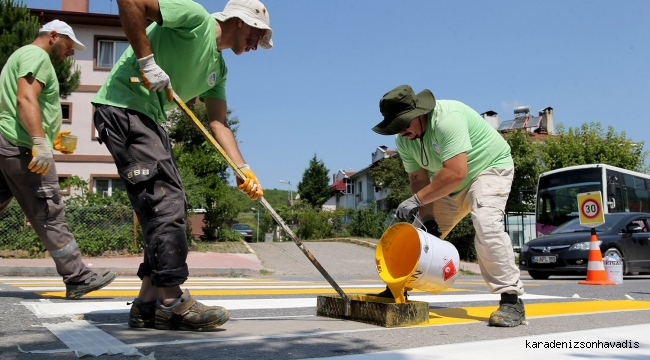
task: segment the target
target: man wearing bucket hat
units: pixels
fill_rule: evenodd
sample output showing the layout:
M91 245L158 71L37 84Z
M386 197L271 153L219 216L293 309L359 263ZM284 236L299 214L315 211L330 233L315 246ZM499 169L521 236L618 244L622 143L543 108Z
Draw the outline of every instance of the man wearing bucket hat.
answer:
M418 208L420 221L429 227L439 226L441 238L445 238L458 222L470 212L476 233L475 245L482 276L490 288L491 292L501 294L500 307L490 315L489 325L505 327L517 326L526 321L523 302L518 296L523 294L523 287L509 236L504 230L502 220L514 173L514 166L508 143L476 112L461 102L448 100L436 100L431 92L425 89L416 95L409 85L402 85L386 93L380 101L380 111L385 119L372 129L381 135L396 135L396 147L409 177L412 195L398 206L397 216L405 220Z
M59 98L59 83L52 63L58 63L73 55L75 50L82 51L86 48L76 37L71 27L63 21L53 20L42 27L33 42L18 49L8 58L0 76L0 215L4 212L14 197L56 265L56 269L66 285L66 298L78 298L92 291L103 288L116 278L115 270L98 275L83 263L78 246L64 218L64 209L52 149L65 154L73 153L62 146L62 135L71 131L60 131L62 116Z
M227 106L225 89L227 70L221 51L229 48L237 55L262 47L268 49L273 46L268 9L258 0L230 0L222 11L211 15L199 4L190 0L117 0L121 22L131 45L116 63L106 81L92 101L96 109L94 120L100 142L105 144L112 155L143 230L145 243L144 260L137 273L142 280L140 292L131 307L128 324L132 327L199 331L220 326L230 318L224 307L205 306L180 287L190 275L186 262L188 247L185 228L187 215L185 195L168 136L161 124L167 120L166 112L177 108L171 96L174 91L184 102L199 96L205 103L210 129L215 138L246 176L244 180L237 178L238 187L253 200L264 194L261 185L242 157L226 118ZM145 87L130 83L130 77L142 77ZM152 25L146 26L147 19L153 20Z

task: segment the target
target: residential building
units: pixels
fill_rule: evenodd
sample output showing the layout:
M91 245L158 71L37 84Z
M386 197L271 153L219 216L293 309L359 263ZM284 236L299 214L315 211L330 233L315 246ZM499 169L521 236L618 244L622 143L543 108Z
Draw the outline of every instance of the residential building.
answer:
M375 186L375 181L369 173L370 169L376 166L381 160L396 154L396 150L390 150L385 146L380 146L372 153L370 165L356 172L340 170L333 175L333 182L329 189L332 196L324 205L325 209L347 208L358 209L368 205L375 201L379 209L383 209L383 200L387 195L387 190L381 190Z

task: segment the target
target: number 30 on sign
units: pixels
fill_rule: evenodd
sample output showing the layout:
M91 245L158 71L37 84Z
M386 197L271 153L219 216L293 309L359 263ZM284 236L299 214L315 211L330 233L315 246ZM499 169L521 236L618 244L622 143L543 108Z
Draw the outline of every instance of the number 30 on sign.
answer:
M581 193L577 195L578 206L579 210L580 224L587 227L596 227L604 223L604 218L601 191L595 192Z

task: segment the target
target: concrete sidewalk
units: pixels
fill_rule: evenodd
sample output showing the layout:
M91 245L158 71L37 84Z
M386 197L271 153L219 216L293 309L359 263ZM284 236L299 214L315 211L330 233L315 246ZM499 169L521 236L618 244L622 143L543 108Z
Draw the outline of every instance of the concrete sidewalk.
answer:
M221 277L260 276L263 269L279 276L296 274L286 274L283 269L299 270L297 274L318 274L316 269L293 242L283 242L279 243L254 243L248 246L250 254L234 253L188 252L187 261L191 277ZM352 238L339 238L304 243L310 251L317 250L313 254L321 262L325 261L331 274L375 276L376 272L374 264L374 243ZM58 276L52 258L30 259L0 258L0 276ZM120 276L136 276L138 268L142 260L142 255L134 256L92 258L84 257L83 261L97 273L112 269L116 270ZM349 243L349 246L358 246L357 252L324 245L329 241ZM459 268L470 271L478 275L480 271L478 263L461 262ZM366 269L357 274L361 259L367 259ZM262 262L268 266L273 268L266 269ZM257 250L257 255L251 246Z
M190 275L194 277L209 276L219 277L260 276L260 271L264 268L255 254L240 254L201 252L189 252L187 259ZM25 259L1 258L0 263L0 276L58 276L52 258L36 259ZM129 256L124 257L83 258L84 263L98 273L114 268L121 276L135 276L143 256Z

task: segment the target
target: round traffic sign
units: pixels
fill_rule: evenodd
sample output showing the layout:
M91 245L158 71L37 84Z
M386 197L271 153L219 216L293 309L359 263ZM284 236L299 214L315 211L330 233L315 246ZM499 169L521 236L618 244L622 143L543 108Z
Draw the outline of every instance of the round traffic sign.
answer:
M599 216L601 211L599 203L593 199L588 199L583 202L581 209L580 209L583 215L584 216L589 219L593 219Z

